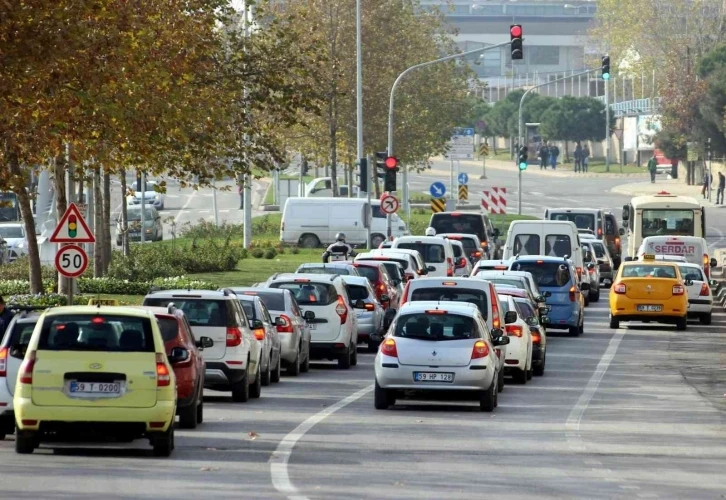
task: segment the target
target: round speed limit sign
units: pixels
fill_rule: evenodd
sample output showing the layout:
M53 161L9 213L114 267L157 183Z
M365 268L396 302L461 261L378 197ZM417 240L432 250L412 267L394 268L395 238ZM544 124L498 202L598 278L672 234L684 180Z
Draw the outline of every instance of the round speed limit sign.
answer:
M57 251L55 259L55 266L59 273L68 278L74 278L79 276L86 270L88 263L88 257L84 249L76 245L68 245L62 247Z

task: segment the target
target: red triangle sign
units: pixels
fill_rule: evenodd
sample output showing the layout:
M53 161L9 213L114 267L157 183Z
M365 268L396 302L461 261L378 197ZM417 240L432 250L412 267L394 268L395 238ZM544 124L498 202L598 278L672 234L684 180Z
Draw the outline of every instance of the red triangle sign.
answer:
M70 203L49 240L51 243L95 243L95 238L75 203Z

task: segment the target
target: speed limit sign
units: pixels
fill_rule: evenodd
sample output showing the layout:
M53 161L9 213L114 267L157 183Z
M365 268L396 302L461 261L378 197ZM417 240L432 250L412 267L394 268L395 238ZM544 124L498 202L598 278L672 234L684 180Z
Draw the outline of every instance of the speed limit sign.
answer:
M68 278L75 278L81 275L86 270L88 263L88 258L84 249L76 245L68 245L62 247L57 251L55 259L55 266L59 273Z

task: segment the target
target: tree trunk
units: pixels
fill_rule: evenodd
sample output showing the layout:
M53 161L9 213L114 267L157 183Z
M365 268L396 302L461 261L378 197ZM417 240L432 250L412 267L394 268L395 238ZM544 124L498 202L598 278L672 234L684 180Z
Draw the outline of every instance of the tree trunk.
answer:
M68 206L66 194L66 184L65 180L66 162L62 155L59 155L54 162L54 177L56 200L57 223L66 211ZM63 294L67 294L68 290L68 280L60 274L58 276L58 293Z
M331 28L330 39L330 51L331 75L329 103L330 147L331 185L334 197L339 196L339 192L337 178L337 127L338 114L337 85L338 73L340 65L337 59L337 30L338 24L337 11L335 7L335 2L329 2L330 28Z
M110 226L111 214L111 200L110 173L104 169L103 180L103 211L102 230L103 246L104 250L103 255L103 274L106 274L110 265L112 248L111 245L111 230Z
M330 166L331 186L333 193L333 197L339 196L339 193L337 177L337 125L336 121L337 109L337 100L334 94L329 104L330 136Z
M25 188L25 179L16 154L12 153L8 155L8 164L10 173L14 178L15 186L14 190L18 198L18 202L26 233L26 239L28 247L30 293L35 294L44 293L42 278L42 272L35 223L30 201L30 197Z
M96 241L94 244L94 277L97 278L103 276L104 248L102 233L103 215L100 167L96 166L93 171L93 195L95 207L94 214L94 225L96 232Z
M79 164L77 173L79 181L78 182L78 189L77 200L79 204L88 203L84 198L85 175L85 171L82 164Z
M569 144L567 140L564 141L565 157L565 162L568 163L569 163Z
M126 198L127 187L126 178L126 173L125 169L121 169L120 173L121 181L122 200L121 205L121 237L123 253L124 256L130 256L130 249L128 235L128 218Z

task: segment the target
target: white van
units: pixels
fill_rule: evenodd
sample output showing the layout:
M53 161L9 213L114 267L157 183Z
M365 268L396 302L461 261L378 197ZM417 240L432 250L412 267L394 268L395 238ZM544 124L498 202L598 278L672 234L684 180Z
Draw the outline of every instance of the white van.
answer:
M319 177L321 178L316 178L307 183L305 187L305 197L333 197L332 184L332 177ZM338 179L338 189L341 197L348 197L348 187L343 179ZM357 197L359 192L359 186L353 186L353 196Z
M293 197L287 199L283 211L280 233L280 240L284 243L309 248L326 246L335 241L335 235L339 232L345 233L347 243L354 245L365 245L367 231L366 221L371 218L371 246L376 249L386 237L386 217L380 210L380 201L372 200L369 207L367 200L362 198L307 198ZM392 236L397 237L408 234L405 223L395 214L391 218Z
M453 248L449 240L436 236L405 236L394 239L391 249L404 249L415 250L419 252L423 258L429 272L427 277L453 277L455 272L455 265Z
M511 221L504 250L503 259L511 259L517 256L540 255L555 257L567 257L572 261L582 281L584 265L578 229L573 221L563 221L545 220L539 221L525 220Z
M686 262L699 265L709 279L710 275L710 267L712 267L712 263L708 253L708 245L705 239L700 237L664 235L662 236L651 236L644 238L640 247L637 253L637 258L640 259L646 254L653 255L668 255L681 256L685 258Z

